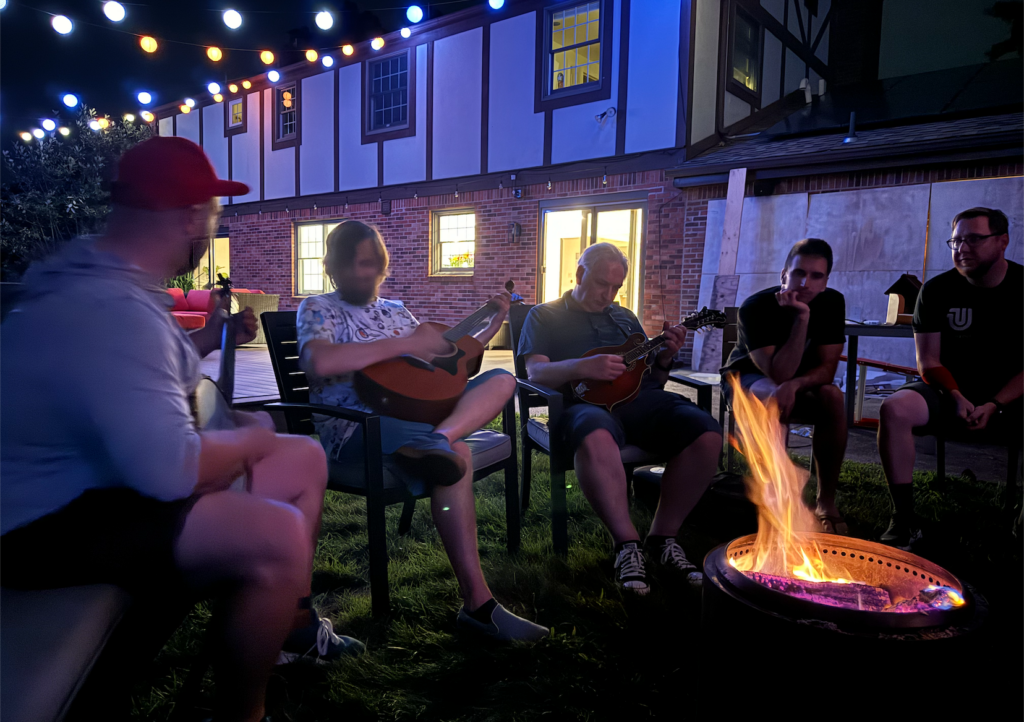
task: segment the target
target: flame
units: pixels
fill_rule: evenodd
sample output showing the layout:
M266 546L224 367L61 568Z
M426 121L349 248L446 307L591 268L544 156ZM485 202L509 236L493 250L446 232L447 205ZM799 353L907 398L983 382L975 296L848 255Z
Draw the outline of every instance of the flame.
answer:
M729 562L740 571L754 571L781 576L788 576L811 582L860 583L849 580L851 575L834 560L826 558L815 543L805 536L820 529L813 514L802 502L802 492L809 474L794 464L789 457L785 442L785 431L780 423L776 401L770 399L766 405L740 387L737 374L728 374L727 379L732 389L732 408L736 423L736 437L729 441L743 453L752 473L745 479L748 495L758 509L758 531L752 552Z

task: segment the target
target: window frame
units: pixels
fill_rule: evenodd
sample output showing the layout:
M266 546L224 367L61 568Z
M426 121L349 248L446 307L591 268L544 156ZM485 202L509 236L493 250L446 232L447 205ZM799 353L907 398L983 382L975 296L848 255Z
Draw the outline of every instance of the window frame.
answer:
M430 271L429 275L434 277L471 276L475 275L476 247L480 240L476 236L478 210L473 206L450 208L430 211ZM470 268L451 268L447 269L441 268L440 261L441 242L440 238L440 218L447 216L464 215L467 214L474 214L474 266Z
M293 296L303 298L333 292L324 267L321 271L324 282L324 289L319 292L308 292L303 289L300 282L301 274L301 262L312 257L302 257L299 252L300 236L300 227L321 226L323 230L323 249L324 255L320 257L321 265L326 254L326 240L329 232L327 226L343 223L348 218L335 218L331 219L318 219L309 221L297 222L293 223L293 239L292 243L293 257Z
M537 25L535 71L535 103L534 112L542 112L611 98L612 72L612 52L614 24L614 14L617 10L615 0L596 0L600 5L600 76L598 82L549 92L547 88L552 54L550 50L552 14L581 4L585 0L568 0L544 8L537 13Z
M412 45L379 57L374 57L363 62L363 69L361 83L361 144L366 144L407 137L416 136L416 47ZM407 123L402 127L374 130L370 130L370 108L369 95L372 84L371 74L374 65L397 57L406 54L408 71L408 104Z
M765 30L764 24L758 21L751 13L746 11L737 4L733 4L733 11L729 28L728 47L728 53L726 67L726 90L751 105L753 110L760 109L763 86L764 34ZM740 14L746 22L756 28L757 40L757 48L756 52L758 67L757 91L752 91L733 77L735 50L735 41L737 24L736 19Z
M273 125L272 136L272 151L294 147L301 145L301 107L303 94L301 90L301 78L295 78L291 80L270 88L272 107L271 118ZM280 125L280 117L278 111L278 94L292 87L295 97L295 133L288 137L283 139L279 137Z
M224 107L224 117L225 137L240 134L247 132L247 93L227 98L223 103ZM230 122L231 118L231 113L230 106L233 101L241 101L242 114L242 120L241 125L231 126Z

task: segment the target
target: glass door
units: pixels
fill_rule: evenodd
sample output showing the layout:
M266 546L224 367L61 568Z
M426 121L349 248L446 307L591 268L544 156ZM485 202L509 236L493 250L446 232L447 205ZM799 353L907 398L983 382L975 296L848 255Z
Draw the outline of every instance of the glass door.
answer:
M545 210L542 217L541 282L541 303L555 300L576 285L576 271L580 255L589 246L599 242L611 243L620 249L629 261L629 271L617 300L619 304L639 315L642 291L641 273L643 238L643 206L588 207L565 210Z
M229 237L216 237L212 241L207 252L202 257L196 270L193 275L194 282L196 288L209 289L216 283L218 273L230 278L229 258Z

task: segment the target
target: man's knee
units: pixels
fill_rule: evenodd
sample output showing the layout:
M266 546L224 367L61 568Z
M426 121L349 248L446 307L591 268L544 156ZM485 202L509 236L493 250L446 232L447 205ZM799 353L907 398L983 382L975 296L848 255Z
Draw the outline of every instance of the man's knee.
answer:
M326 454L320 442L308 436L290 435L278 435L284 452L294 461L294 472L312 486L326 489L328 473L327 468Z
M835 384L825 384L817 388L814 393L819 406L824 414L829 417L837 417L845 418L845 398L843 393Z
M718 430L708 430L703 433L694 440L684 451L688 450L702 458L714 459L716 462L722 449L723 436Z
M497 375L487 382L493 387L503 400L507 401L515 392L517 387L517 383L514 376L507 373Z
M880 430L887 428L913 426L917 410L914 398L908 395L914 392L903 393L898 392L885 399L881 405L879 413Z
M285 503L266 500L267 507L259 513L259 541L254 548L251 561L241 572L253 581L270 586L295 585L301 586L308 582L309 567L312 555L311 542L307 523L299 510L293 506Z
M577 449L577 453L581 453L590 458L600 458L603 456L609 456L612 450L614 450L614 456L619 457L618 444L611 432L606 429L598 428L588 433L579 444Z

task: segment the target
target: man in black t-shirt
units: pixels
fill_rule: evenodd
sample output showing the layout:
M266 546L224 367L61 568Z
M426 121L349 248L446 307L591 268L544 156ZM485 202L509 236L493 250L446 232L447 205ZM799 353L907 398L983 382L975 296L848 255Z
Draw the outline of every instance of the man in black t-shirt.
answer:
M905 385L882 404L878 437L879 451L894 505L893 521L881 540L908 550L922 537L914 515L911 481L915 458L913 431L977 440L983 431L990 440L1020 439L1024 388L1024 342L1020 333L1024 322L1024 267L1004 258L1009 239L1007 218L1002 211L979 207L960 212L952 221L952 236L946 243L951 248L954 268L926 281L918 296L913 323L918 368L923 380Z
M841 292L826 287L833 263L832 249L822 239L804 239L794 245L786 258L780 284L749 296L739 309L737 342L721 374L737 373L742 387L762 400L774 398L778 405L782 424L796 419L814 422L813 452L818 471L818 487L815 513L825 532L846 534L848 530L835 504L835 492L847 441L847 431L842 393L833 383L845 340L845 300Z

